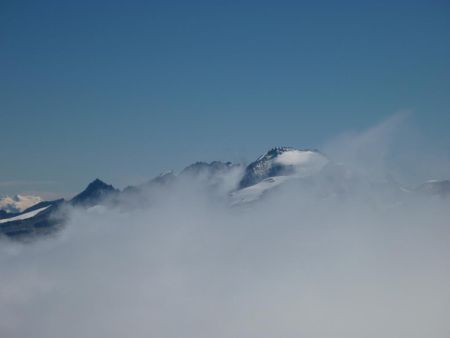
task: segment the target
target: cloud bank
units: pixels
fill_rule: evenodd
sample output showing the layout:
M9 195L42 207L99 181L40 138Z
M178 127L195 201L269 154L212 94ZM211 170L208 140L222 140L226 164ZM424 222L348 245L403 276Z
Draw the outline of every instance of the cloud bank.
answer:
M372 337L445 338L450 336L450 212L447 200L423 198L406 198L394 204L383 189L363 186L344 198L338 195L323 197L315 185L299 181L282 187L259 203L232 208L211 197L207 190L197 189L187 181L158 194L159 198L146 208L72 210L69 224L56 237L29 243L0 242L0 336L13 338L32 337L166 337L205 338L342 337L349 338Z

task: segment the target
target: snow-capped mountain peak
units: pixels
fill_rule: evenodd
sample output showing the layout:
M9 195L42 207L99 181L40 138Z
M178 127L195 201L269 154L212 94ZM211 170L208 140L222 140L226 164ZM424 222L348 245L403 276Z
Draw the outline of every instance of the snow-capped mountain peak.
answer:
M291 176L304 177L312 175L318 172L328 163L328 159L322 154L316 150L302 150L289 147L277 147L270 150L265 154L261 156L254 162L247 166L245 173L239 185L241 189L256 184L269 177L286 176Z

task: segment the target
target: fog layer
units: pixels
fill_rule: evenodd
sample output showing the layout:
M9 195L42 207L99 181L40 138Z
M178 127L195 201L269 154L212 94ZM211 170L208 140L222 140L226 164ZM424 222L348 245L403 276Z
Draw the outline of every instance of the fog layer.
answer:
M424 197L395 200L386 197L385 191L364 187L344 196L333 194L326 197L303 184L290 183L257 203L232 209L220 200L211 198L207 191L180 183L161 193L160 198L147 207L133 210L116 208L108 209L72 210L69 223L56 237L24 244L0 241L0 337L70 338L75 337L235 338L326 337L359 338L363 337L450 338L450 212L448 200Z

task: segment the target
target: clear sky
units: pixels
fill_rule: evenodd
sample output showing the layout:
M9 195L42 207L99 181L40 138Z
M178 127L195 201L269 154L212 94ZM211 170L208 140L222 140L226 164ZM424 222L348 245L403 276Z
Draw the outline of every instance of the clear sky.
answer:
M344 131L364 129L400 110L409 109L415 122L432 146L448 151L450 147L450 7L448 0L436 1L126 1L25 1L1 0L0 6L0 194L33 190L63 193L76 192L96 176L119 186L149 178L167 169L179 170L195 160L233 160L253 159L272 146L281 145L317 148L332 137Z

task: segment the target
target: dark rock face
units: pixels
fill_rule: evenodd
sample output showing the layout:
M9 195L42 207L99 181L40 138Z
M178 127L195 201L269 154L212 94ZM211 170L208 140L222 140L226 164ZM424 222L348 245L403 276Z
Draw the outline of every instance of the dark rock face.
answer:
M185 176L189 175L194 176L202 175L213 176L227 171L234 167L231 162L214 161L210 163L204 162L197 162L185 168L180 174L180 176Z
M113 197L120 192L111 185L109 185L98 179L96 179L89 184L85 190L73 198L70 202L71 205L76 206L88 207L93 206L106 199L106 198Z

